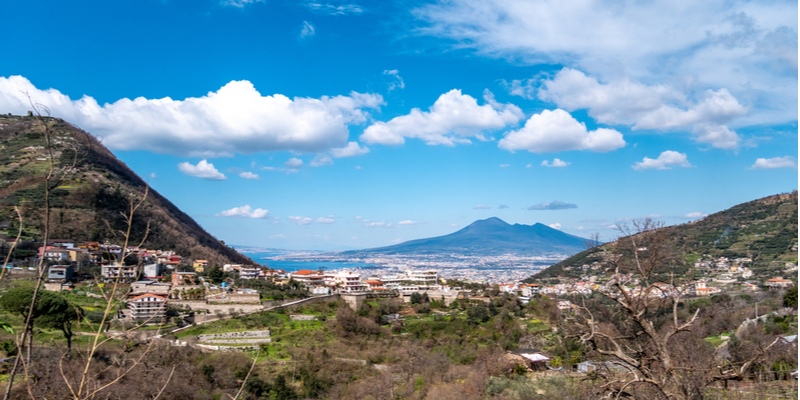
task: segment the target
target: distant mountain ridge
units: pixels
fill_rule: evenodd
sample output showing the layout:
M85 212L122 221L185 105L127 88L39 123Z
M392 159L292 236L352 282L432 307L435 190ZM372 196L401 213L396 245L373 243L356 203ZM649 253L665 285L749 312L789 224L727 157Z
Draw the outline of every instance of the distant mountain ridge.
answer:
M456 253L464 255L485 256L512 254L523 256L550 255L572 255L584 249L587 240L573 235L568 234L539 223L531 225L517 224L511 225L496 217L479 220L460 230L451 234L437 237L413 240L390 246L354 251L342 252L346 255L366 253L392 255L423 255Z

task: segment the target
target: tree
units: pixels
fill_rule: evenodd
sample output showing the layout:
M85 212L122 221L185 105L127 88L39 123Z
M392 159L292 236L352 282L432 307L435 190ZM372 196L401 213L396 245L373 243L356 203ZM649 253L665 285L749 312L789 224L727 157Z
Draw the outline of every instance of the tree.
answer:
M209 270L207 274L208 278L213 282L211 283L217 284L222 282L224 278L224 272L219 267L215 265L210 269Z
M798 294L798 290L796 286L788 288L786 292L783 297L783 306L797 309Z
M735 364L717 363L714 348L695 331L700 308L687 315L681 306L681 286L673 279L669 284L657 281L654 276L663 276L675 270L680 260L675 249L669 244L662 224L648 219L633 221L632 227L621 226L622 237L608 247L609 254L604 257L603 265L610 282L594 292L601 296L584 300L580 313L571 314L562 326L571 338L577 338L590 349L590 354L629 372L597 387L601 395L631 398L701 399L706 388L714 382L742 379L754 363L760 360L778 341L763 341L744 359Z
M38 294L31 317L32 325L50 329L56 329L62 331L67 342L68 351L71 351L71 341L73 337L72 324L80 319L83 313L81 307L71 305L61 294L45 291ZM20 287L7 291L0 299L0 305L7 311L21 316L27 320L34 291L33 287Z

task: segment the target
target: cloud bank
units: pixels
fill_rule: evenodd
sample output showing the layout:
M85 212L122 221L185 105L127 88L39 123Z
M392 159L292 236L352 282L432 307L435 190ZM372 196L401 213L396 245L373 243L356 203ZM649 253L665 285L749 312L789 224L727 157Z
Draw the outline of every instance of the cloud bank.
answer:
M460 90L454 89L440 96L429 110L425 111L415 108L407 115L396 117L387 122L377 122L365 129L364 133L360 136L360 140L369 144L402 145L408 137L422 140L431 145L441 145L452 146L458 143L469 143L471 138L486 140L482 132L498 130L517 122L523 117L522 109L512 104L501 104L495 101L490 92L485 92L484 99L487 104L479 105L475 98L462 94Z
M590 150L596 152L608 152L625 146L625 142L621 133L615 130L602 128L592 131L588 131L584 123L577 121L567 112L560 109L554 110L545 110L538 114L532 115L521 129L509 131L498 143L499 148L511 151L524 150L534 153L557 152L573 150Z
M366 110L378 108L384 102L379 94L364 94L352 92L347 96L322 97L318 99L297 97L293 99L280 94L262 96L249 81L232 81L215 92L210 92L205 96L181 100L136 98L132 100L124 98L110 104L99 105L90 95L74 100L54 89L40 90L24 77L12 76L8 78L0 77L0 109L23 115L30 109L28 98L22 93L27 92L36 103L46 104L53 111L53 116L63 118L103 138L103 144L113 150L144 150L181 156L195 156L210 157L287 150L302 153L319 153L346 145L349 134L348 125L366 122L370 116Z
M669 150L661 153L657 159L653 159L646 157L644 157L643 161L635 163L632 168L637 170L650 169L654 169L665 170L670 169L674 166L676 166L685 168L693 166L688 161L686 154Z
M439 0L416 8L412 12L419 22L416 33L441 38L453 48L472 49L481 55L530 64L559 64L584 71L607 81L623 79L655 85L669 85L684 93L701 93L708 88L716 91L725 88L737 98L746 98L755 105L755 112L747 118L749 124L780 123L797 120L798 2L734 2L722 0L669 2L596 0L585 0L578 6L570 2L547 0L533 2L526 0Z
M691 130L698 142L710 144L714 147L724 149L734 149L738 147L740 139L736 133L728 129L726 124L734 118L747 114L748 109L742 105L725 89L703 91L698 101L689 100L683 93L665 85L648 86L625 79L620 79L611 83L603 84L579 71L565 67L552 79L543 81L537 95L539 99L552 102L568 111L587 109L591 117L604 124L619 125L631 125L633 130L648 129L663 130L677 128L686 128Z

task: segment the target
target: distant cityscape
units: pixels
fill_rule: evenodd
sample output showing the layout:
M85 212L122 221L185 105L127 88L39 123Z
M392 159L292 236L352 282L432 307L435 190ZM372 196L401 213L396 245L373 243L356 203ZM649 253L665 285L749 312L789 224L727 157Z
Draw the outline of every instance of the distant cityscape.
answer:
M363 253L350 254L311 252L295 252L263 258L255 261L268 264L272 261L327 262L358 264L365 264L364 269L377 270L382 274L394 274L409 269L438 269L441 277L447 279L454 279L485 283L507 283L520 281L543 269L568 257L570 255L524 256L510 254L497 256L472 256L457 254L417 255L378 255Z

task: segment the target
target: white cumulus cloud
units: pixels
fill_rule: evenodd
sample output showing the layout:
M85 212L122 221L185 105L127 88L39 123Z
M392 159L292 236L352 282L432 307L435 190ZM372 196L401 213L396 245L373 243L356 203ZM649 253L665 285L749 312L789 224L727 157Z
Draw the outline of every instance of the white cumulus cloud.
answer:
M790 156L783 156L785 157L763 158L758 158L751 168L752 169L765 169L788 168L797 168L796 162L794 158Z
M356 142L349 142L345 147L341 148L337 148L331 149L331 155L336 158L340 158L360 156L369 153L370 149L366 147L362 147Z
M292 158L285 162L284 161L284 166L285 166L288 172L297 172L303 165L303 161L300 159L296 158Z
M313 219L308 217L294 216L289 216L288 219L292 221L294 223L298 225L307 225L312 223Z
M369 144L402 145L407 137L420 139L431 145L443 145L452 146L458 143L468 143L471 136L480 140L486 140L482 132L497 130L517 122L524 116L520 108L512 104L499 104L488 91L483 96L487 104L479 105L475 98L462 94L460 90L455 89L440 96L428 112L415 108L407 115L396 117L387 122L377 122L366 128L360 139Z
M685 153L681 153L674 151L668 150L661 153L657 159L653 159L646 157L644 157L643 161L635 163L632 168L637 170L648 169L656 169L663 170L670 169L674 166L683 167L691 167L691 165L688 161L687 157Z
M542 161L541 165L547 167L565 167L571 164L568 162L563 161L558 158L555 158L551 163L547 160Z
M707 89L715 91L726 88L737 98L746 98L753 102L755 110L748 118L750 123L779 123L797 120L798 3L785 1L769 2L733 2L724 0L663 2L643 1L585 0L578 6L571 2L547 0L436 0L411 11L420 21L416 33L449 39L443 42L460 49L470 48L487 57L505 58L528 64L559 64L584 71L607 81L623 79L655 85L668 85L685 94L700 93ZM517 90L530 95L521 84Z
M331 217L321 217L315 220L316 223L330 224L335 222L335 219Z
M559 107L569 111L584 109L600 123L616 125L629 125L634 130L645 129L664 130L678 128L691 128L698 142L711 144L715 148L733 149L739 146L739 136L724 125L734 118L747 114L748 108L742 105L725 89L703 91L698 101L689 100L682 92L665 85L647 86L624 78L603 85L596 79L574 69L564 67L552 80L544 80L538 94L539 99L553 102Z
M405 220L403 221L399 221L397 224L401 226L405 226L418 224L418 222L417 221L409 220Z
M547 225L551 228L555 229L559 229L563 226L559 223L556 223L552 224Z
M240 207L235 207L231 209L223 211L215 215L215 216L251 218L256 219L265 218L269 216L269 211L265 209L258 208L254 209L249 205L245 205Z
M249 171L244 171L246 172L242 172L238 175L242 178L247 179L256 180L260 179L259 175L251 172Z
M178 164L178 169L185 174L192 176L210 180L227 180L226 176L215 168L213 164L204 159L200 161L197 165L193 165L188 162L183 162Z
M17 114L25 114L30 108L28 98L22 93L27 92L35 103L47 105L55 117L62 118L102 138L103 144L113 150L141 150L185 156L209 157L285 150L303 153L319 153L346 145L349 134L348 125L368 121L369 115L365 110L377 108L384 103L381 95L352 92L347 96L312 98L290 98L281 94L262 96L249 81L232 81L218 90L201 97L174 100L170 98L154 99L137 98L132 100L125 98L101 105L92 97L87 96L74 100L54 89L40 90L24 77L12 76L8 78L0 77L0 109Z
M521 129L508 132L498 143L499 148L511 151L524 150L534 153L557 152L573 150L590 150L596 152L608 152L625 146L625 142L621 133L613 129L599 128L593 131L588 131L584 123L579 122L564 110L558 109L554 110L545 110L538 114L532 115Z

